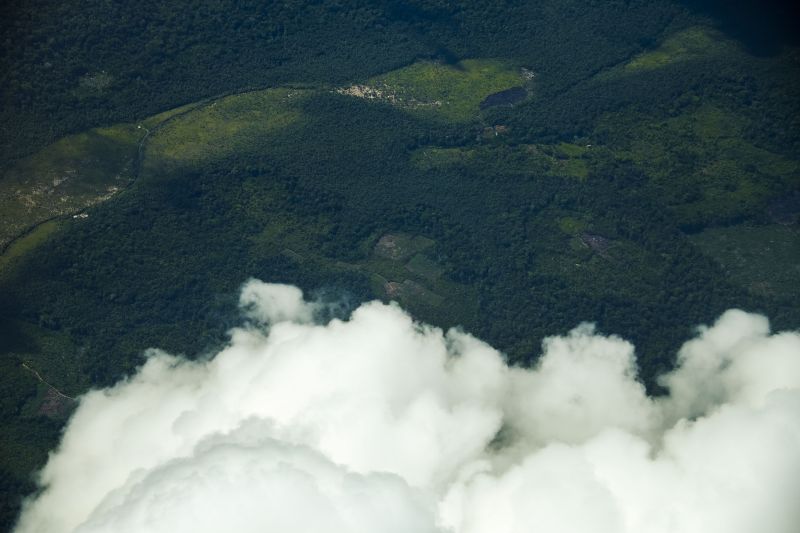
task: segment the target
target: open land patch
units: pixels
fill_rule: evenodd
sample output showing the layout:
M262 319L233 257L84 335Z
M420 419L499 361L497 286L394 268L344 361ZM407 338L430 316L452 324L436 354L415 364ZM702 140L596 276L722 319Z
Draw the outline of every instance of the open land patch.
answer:
M626 72L655 69L679 62L690 61L694 59L713 57L714 55L722 53L736 46L733 41L728 40L718 31L702 26L695 26L671 35L664 40L656 49L645 52L635 57L623 66Z
M434 245L435 241L419 235L413 236L402 233L390 233L382 236L375 245L374 252L377 256L395 261L402 261Z
M96 128L84 133L69 136L20 161L8 170L0 181L0 249L4 248L16 237L35 225L51 218L75 213L109 198L129 184L132 177L132 170L142 132L129 123L105 128Z
M520 69L505 61L490 59L468 59L453 65L430 61L422 61L371 79L367 82L337 89L340 94L373 100L384 101L401 108L458 122L468 121L476 117L481 109L481 105L490 95L501 94L505 91L513 90L514 102L520 101L518 90L528 93L522 86L529 79Z
M192 109L170 121L148 143L145 165L145 169L150 172L188 166L197 166L236 154L251 154L264 148L282 129L299 121L303 115L297 105L310 91L290 88L277 88L249 92L223 97Z

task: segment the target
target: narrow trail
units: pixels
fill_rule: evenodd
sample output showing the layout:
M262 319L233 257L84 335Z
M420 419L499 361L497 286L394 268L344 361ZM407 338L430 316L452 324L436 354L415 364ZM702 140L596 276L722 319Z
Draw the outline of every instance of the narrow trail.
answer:
M53 391L59 396L65 399L72 401L76 401L76 398L70 396L63 393L58 389L43 378L38 371L30 366L25 362L21 363L23 368L28 371L39 381L48 387Z

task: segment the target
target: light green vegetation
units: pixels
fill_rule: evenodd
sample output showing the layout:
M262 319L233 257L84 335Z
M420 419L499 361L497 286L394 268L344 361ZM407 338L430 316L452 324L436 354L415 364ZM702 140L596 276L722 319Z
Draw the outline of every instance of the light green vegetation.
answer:
M509 62L491 59L468 59L452 65L438 62L422 61L371 79L364 85L357 85L338 91L344 93L365 98L383 100L417 113L436 116L448 120L460 122L471 120L478 115L480 103L491 94L523 85L524 81L519 69Z
M776 225L758 226L739 225L729 227L708 229L691 237L692 242L708 255L718 261L734 280L755 294L796 302L800 296L800 234L797 227Z
M396 261L406 260L413 255L423 251L435 245L435 241L422 236L414 236L401 233L384 234L375 245L374 251L376 256Z
M581 179L584 179L588 177L589 169L585 160L571 158L569 159L565 159L557 160L554 170L554 174Z
M66 137L35 154L20 161L8 170L0 181L0 247L4 246L28 228L42 221L58 216L76 212L108 198L129 184L132 166L142 132L129 123L105 128L98 128L82 133Z
M177 116L152 136L148 143L145 164L147 170L170 168L176 166L195 166L221 159L234 154L247 155L264 149L266 144L284 128L299 121L303 115L296 105L310 93L304 90L282 88L257 91L224 97Z
M558 219L557 223L560 230L568 235L577 235L584 231L589 226L585 220L576 217L566 216Z
M555 146L541 145L539 148L546 159L546 163L551 173L559 176L576 178L582 180L587 178L589 174L589 169L588 162L591 157L589 145L581 145L562 142Z
M735 46L733 42L726 39L718 32L709 28L696 26L669 36L657 49L640 54L623 66L625 71L651 70L675 63L701 58L711 57L729 50Z
M574 158L579 157L587 153L590 147L581 145L562 142L554 147L557 154L564 157L570 158Z
M800 162L755 146L746 140L747 120L713 105L701 105L675 117L664 120L654 120L640 114L622 114L608 115L598 130L613 138L613 143L620 148L616 153L617 157L634 163L663 191L665 201L674 211L681 223L687 226L705 225L711 222L723 223L740 217L755 215L773 191L799 185Z
M0 257L0 278L4 277L18 262L21 257L44 243L59 229L62 224L56 220L52 220L41 224L28 233L12 242Z
M590 164L595 153L603 149L565 143L554 145L531 145L509 146L502 144L494 144L465 148L450 148L428 147L415 151L412 155L412 162L421 169L432 170L458 166L468 167L479 172L495 172L502 168L506 172L510 171L531 176L544 173L583 180L588 177Z
M200 106L200 102L194 102L159 113L143 120L141 124L148 129L152 129L157 127L164 122L184 113L186 113Z
M417 254L411 258L406 265L406 269L427 279L433 281L435 281L439 279L443 273L443 268L434 261L422 254Z

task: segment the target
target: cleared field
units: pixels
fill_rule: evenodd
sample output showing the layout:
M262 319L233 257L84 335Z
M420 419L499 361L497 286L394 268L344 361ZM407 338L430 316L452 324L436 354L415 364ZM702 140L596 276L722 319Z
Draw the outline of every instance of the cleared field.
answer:
M395 233L393 234L387 234L381 237L376 244L374 251L376 256L396 261L402 261L434 245L435 241L422 236L413 236L401 233Z
M440 278L444 271L442 267L422 254L417 254L409 260L406 265L406 269L431 281L435 281Z
M147 171L199 165L221 159L234 154L247 155L264 148L266 143L286 127L299 122L303 116L296 104L308 95L309 91L283 88L251 92L225 97L192 109L180 116L176 116L156 132L148 142L144 167Z
M98 128L62 139L31 156L20 161L0 179L0 250L27 229L47 219L76 212L109 198L128 184L132 177L132 167L143 132L131 124L122 124L106 128Z
M682 31L670 36L656 49L640 54L623 66L626 71L649 70L663 67L670 64L706 57L725 52L735 46L733 42L724 38L721 34L713 29L697 26Z
M365 84L338 89L340 93L363 98L385 101L414 112L458 122L468 121L478 116L481 104L488 96L523 85L525 81L520 69L505 61L489 59L470 59L454 64L422 61L371 79Z

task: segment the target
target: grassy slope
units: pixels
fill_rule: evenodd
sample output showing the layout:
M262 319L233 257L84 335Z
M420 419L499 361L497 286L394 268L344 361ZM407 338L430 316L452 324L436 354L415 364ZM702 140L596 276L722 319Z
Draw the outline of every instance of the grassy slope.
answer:
M669 36L655 49L638 55L620 67L627 73L643 70L648 70L660 68L677 63L726 54L731 47L738 46L718 32L702 26L688 28Z
M76 212L106 199L126 186L131 178L131 168L142 132L131 124L122 124L111 127L98 128L62 139L31 156L20 161L0 178L0 247L7 245L12 239L33 225L54 217Z
M376 89L379 93L378 99L389 100L399 106L424 116L432 116L451 121L464 122L474 119L478 114L480 102L491 94L525 84L519 69L510 62L492 59L467 59L454 64L426 61L418 62L408 66L371 79L367 82L366 86Z
M264 148L271 138L285 128L300 121L302 117L299 105L310 91L287 88L277 88L223 97L202 105L172 120L159 131L148 144L145 168L150 173L181 167L196 167L223 159L234 153L244 155L256 153Z

